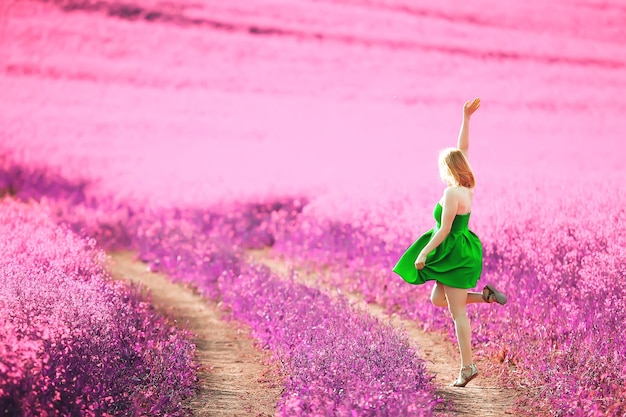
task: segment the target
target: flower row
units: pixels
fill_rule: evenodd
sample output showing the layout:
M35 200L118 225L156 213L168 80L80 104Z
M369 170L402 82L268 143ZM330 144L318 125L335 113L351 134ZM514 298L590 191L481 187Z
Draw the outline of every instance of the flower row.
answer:
M64 227L59 227L44 208L36 204L22 204L6 198L0 201L0 343L0 414L32 416L77 415L184 415L183 401L192 395L196 372L193 357L194 347L186 333L178 330L152 311L136 290L112 281L105 268L105 254L95 248L95 241L79 238Z
M107 246L130 247L154 270L164 271L174 278L194 285L207 298L219 300L232 317L249 325L256 339L273 352L284 368L286 376L286 390L278 406L278 412L284 416L316 414L390 416L431 416L437 400L423 363L405 335L353 308L343 299L335 299L319 291L273 275L265 268L247 264L242 249L272 245L279 231L275 228L296 220L302 209L303 203L294 198L268 203L254 203L215 207L211 211L195 210L148 211L86 197L77 189L70 197L50 190L58 190L57 178L42 170L25 177L29 187L12 186L14 193L23 198L33 198L47 201L60 220L84 235L95 236ZM16 183L9 175L6 181L11 184Z

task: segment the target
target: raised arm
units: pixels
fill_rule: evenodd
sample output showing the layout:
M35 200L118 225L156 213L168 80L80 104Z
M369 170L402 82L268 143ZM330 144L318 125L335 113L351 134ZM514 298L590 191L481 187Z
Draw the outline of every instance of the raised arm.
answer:
M471 101L467 101L464 105L463 112L463 118L460 130L458 139L457 148L462 151L466 158L468 157L469 141L469 124L470 118L475 111L480 107L480 98L477 98Z

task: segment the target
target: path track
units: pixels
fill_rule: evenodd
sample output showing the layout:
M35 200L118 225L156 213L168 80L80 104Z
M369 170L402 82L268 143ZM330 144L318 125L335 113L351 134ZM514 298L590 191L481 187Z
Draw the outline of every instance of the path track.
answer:
M254 346L246 331L238 329L223 320L217 305L204 299L192 289L180 284L173 283L164 275L148 271L146 264L135 260L131 252L111 252L110 270L114 278L139 283L149 291L154 308L172 319L180 326L190 330L195 334L194 342L197 346L196 359L202 367L199 373L200 387L197 396L189 403L195 416L209 417L218 416L274 416L275 406L281 394L281 385L276 379L274 370L267 366L267 356ZM454 379L458 371L459 357L454 344L442 334L423 331L415 322L388 315L382 306L364 302L360 295L341 293L357 306L361 306L383 322L389 322L395 327L404 329L425 360L429 373L435 376L436 393L444 400L437 411L439 415L484 417L511 416L516 390L499 387L495 378L482 374L463 389L449 387L450 381ZM297 278L306 285L315 287L332 294L335 290L321 285L316 273L309 273L274 255L269 250L249 251L250 259L268 267L279 276L286 276L295 270ZM480 360L476 364L482 369Z
M199 372L199 390L189 404L194 416L211 417L252 416L259 417L274 416L276 404L281 394L282 383L277 379L275 369L268 365L266 354L254 347L252 339L248 336L248 332L224 321L216 303L205 300L193 290L181 284L174 283L162 274L149 272L146 264L135 260L131 252L116 252L110 254L111 258L109 269L115 279L138 283L150 293L152 304L157 310L171 319L180 327L189 329L195 336L193 341L196 345L196 360L202 367Z
M515 390L499 386L496 379L483 373L464 388L454 388L449 386L450 382L458 375L459 357L456 346L442 334L423 331L414 321L404 320L395 315L389 316L382 306L366 302L357 294L341 293L358 306L362 306L370 313L384 322L391 322L394 327L405 329L417 350L421 352L422 358L426 360L427 369L435 378L436 393L444 400L437 411L442 415L451 416L468 416L485 417L508 416L513 415L512 408L517 394ZM321 280L316 277L319 273L312 274L286 261L266 250L249 251L250 257L255 261L265 265L278 275L283 276L289 275L293 271L297 272L296 279L309 286L318 287L322 290L332 294L335 290L320 284ZM477 360L477 366L484 369L483 361Z

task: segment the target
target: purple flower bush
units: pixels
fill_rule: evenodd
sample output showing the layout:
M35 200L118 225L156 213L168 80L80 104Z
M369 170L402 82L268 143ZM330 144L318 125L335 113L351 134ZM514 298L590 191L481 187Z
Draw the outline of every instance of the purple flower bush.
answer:
M584 199L584 186L578 192L560 200L560 206L546 205L547 196L559 193L559 187L546 184L542 198L528 200L516 210L514 222L505 220L510 213L495 205L481 204L485 216L476 215L476 228L485 248L484 271L478 287L492 281L509 295L509 303L503 308L482 306L467 309L475 327L474 338L477 354L501 361L505 379L516 385L523 384L527 389L520 400L520 406L531 404L536 415L622 415L626 410L626 393L623 389L626 377L626 340L621 330L626 319L625 287L620 283L626 272L626 219L622 204L626 196L607 185L605 191L595 183L595 192L604 198ZM350 291L361 292L368 300L377 302L407 318L416 319L427 329L440 329L453 336L453 329L446 314L431 305L428 299L429 286L409 286L389 271L412 238L406 231L391 221L387 229L395 232L395 239L387 240L367 232L372 228L356 228L349 224L303 216L298 223L307 227L283 228L285 234L277 239L276 250L315 269L322 267L332 269L325 277L326 283ZM562 216L560 211L574 208L577 216ZM516 195L507 195L514 207ZM586 219L582 228L580 219Z
M623 388L626 381L626 339L622 330L626 319L625 289L621 282L626 272L625 213L623 209L624 192L609 186L595 184L598 198L584 200L584 190L561 201L564 207L571 207L575 216L563 216L561 206L535 207L535 216L529 215L515 228L510 228L500 238L497 246L490 249L486 263L494 275L502 275L502 283L517 300L500 320L490 317L486 324L506 348L506 360L517 365L531 389L528 401L561 415L621 415L626 413L626 393ZM550 219L549 227L540 219Z
M55 207L55 213L77 231L123 247L128 242L150 266L196 286L207 298L220 300L234 318L247 323L265 346L273 350L285 367L288 388L279 407L287 415L332 409L340 413L355 407L365 413L371 398L389 398L379 383L363 383L379 390L358 398L344 389L348 385L356 386L347 370L359 363L370 368L382 360L354 346L348 348L341 344L346 338L362 347L372 345L373 341L353 335L368 334L368 319L349 310L340 300L334 303L316 291L276 278L263 269L247 265L243 250L273 245L274 250L313 268L326 267L332 271L319 278L341 289L358 292L407 318L418 320L427 329L454 332L446 314L428 303L429 286L415 287L404 284L390 272L390 267L413 236L401 223L387 222L384 232L368 218L344 223L303 210L306 198L278 200L274 203L251 203L213 207L211 211L193 210L142 211L95 199L47 197L55 178L50 177L50 185L41 192L30 186L28 194L12 186L19 197L42 199ZM507 221L498 205L482 204L470 223L483 242L485 253L483 282L494 282L509 294L510 301L505 308L481 306L469 310L474 327L474 340L477 354L497 361L504 381L528 387L520 401L520 407L532 402L538 415L564 410L563 415L619 415L624 409L623 374L625 363L623 332L618 331L626 317L622 287L613 283L624 275L624 214L619 205L623 195L605 193L606 198L593 200L577 212L586 219L587 227L581 228L576 218L558 217L554 207L541 204L541 197L516 207L516 221ZM421 396L419 414L435 403L424 374L411 376L416 395ZM335 306L313 314L330 332L313 331L306 314L319 298ZM378 380L407 396L406 381L391 378L389 368L381 368ZM354 356L311 357L311 352L326 352L329 344L344 352L359 352ZM380 348L414 357L404 340L393 346ZM564 207L574 207L582 194L560 201ZM342 323L354 323L350 337ZM381 410L391 410L389 403L377 403ZM559 191L545 186L546 195ZM354 378L366 381L368 377L358 373ZM377 324L379 334L390 331ZM546 225L542 218L558 219ZM609 227L604 219L613 219Z
M248 325L263 347L270 349L283 366L286 379L285 393L278 406L279 415L290 416L324 415L403 416L430 416L437 402L432 385L422 362L403 334L361 312L354 311L343 298L335 299L315 289L309 288L290 279L280 279L272 275L267 268L246 264L244 255L245 241L225 245L227 237L266 235L265 225L259 231L249 225L263 225L267 212L254 205L247 205L248 211L235 211L211 233L202 219L216 217L208 214L204 216L177 214L178 219L165 217L149 222L150 228L140 228L135 242L143 259L154 269L163 270L177 279L193 284L206 296L220 301L231 317ZM293 205L279 204L271 218L285 218L293 214ZM231 229L240 230L232 236Z
M285 365L288 388L279 408L288 414L304 410L347 410L363 402L350 396L337 398L330 394L349 383L343 370L358 359L342 356L338 362L300 366L299 341L293 339L290 320L283 320L273 329L248 311L260 311L259 318L273 306L277 309L267 317L301 317L302 305L275 302L290 298L280 291L311 291L293 284L285 284L263 271L246 264L243 250L267 246L316 270L323 266L331 271L319 278L343 290L358 292L406 318L416 319L424 328L454 333L446 313L427 302L430 286L412 287L390 273L391 265L414 236L405 223L406 213L389 211L386 220L367 212L343 222L335 214L325 216L318 202L304 197L277 199L275 203L245 203L215 206L208 210L140 210L116 201L69 192L69 196L54 192L56 177L41 169L37 184L21 188L5 173L5 185L21 198L47 201L61 221L69 223L73 230L114 246L134 248L149 265L197 287L207 298L221 300L234 318L246 322ZM541 195L521 201L494 188L482 197L469 225L479 234L484 246L484 273L479 285L492 281L510 295L507 307L479 306L468 309L473 326L476 354L493 360L504 381L527 387L519 401L520 408L532 402L536 414L591 415L620 415L624 410L624 367L626 363L622 327L626 317L623 290L618 280L625 274L623 193L595 188L603 198L588 199L583 207L585 183L557 206L545 204L549 195L559 194L559 186L545 182ZM346 336L338 325L325 343L335 345ZM304 379L320 386L308 397L303 394ZM505 197L515 209L515 218L498 203ZM258 291L268 286L267 296L242 285L254 281ZM576 207L577 217L560 216L561 211ZM343 323L329 310L328 323ZM425 396L418 404L434 404L433 397ZM353 328L354 335L367 326L362 322ZM340 379L321 377L325 385L315 377L338 374ZM416 392L428 393L430 388L421 386ZM310 295L297 295L292 298L305 300ZM376 362L380 359L369 357L365 363ZM581 227L579 218L585 218L585 226ZM295 398L309 398L305 403Z
M246 267L240 276L224 278L221 283L224 289L222 299L232 310L233 316L251 326L255 336L264 345L276 352L287 373L286 392L278 406L279 414L285 416L335 415L342 416L431 416L436 403L433 399L434 392L423 363L410 345L406 336L362 312L354 311L343 298L334 299L316 289L292 282L277 279L270 274L266 267ZM225 285L229 278L233 282Z
M284 362L290 388L281 404L281 412L296 413L333 407L339 413L380 398L370 390L360 401L352 392L336 395L347 383L358 385L345 370L351 363L365 380L372 381L358 362L379 363L380 358L361 349L369 321L337 301L329 300L328 316L320 312L318 321L333 332L312 333L298 327L296 316L309 324L307 312L295 299L307 300L315 310L323 297L246 264L244 249L266 247L317 271L330 270L319 279L344 291L355 291L430 330L453 333L448 314L427 302L430 285L411 287L390 272L395 260L415 238L434 224L430 212L440 193L436 170L436 151L455 142L461 101L480 94L484 105L472 123L471 160L478 182L470 225L484 244L484 273L479 285L492 281L509 295L507 306L470 306L476 354L492 360L505 381L521 386L519 414L578 416L625 415L624 286L625 267L624 166L626 51L623 36L624 11L606 2L423 2L418 6L407 0L364 2L273 2L265 9L250 1L168 6L139 0L129 13L92 2L7 2L3 30L6 66L1 71L0 191L49 206L52 216L79 235L96 240L99 247L133 249L153 267L196 286L206 297L218 300L255 333ZM1 319L8 330L2 358L30 358L34 344L21 346L14 320ZM343 353L346 332L336 317L355 325L349 337L359 358ZM405 393L403 380L391 378L383 363L379 379ZM3 364L0 370L15 378L27 369ZM404 342L379 349L394 358ZM305 348L319 338L319 359ZM327 344L342 352L334 363ZM306 391L302 378L310 378L313 390Z
M192 395L195 378L195 366L192 361L194 347L186 333L178 330L152 311L135 290L111 281L104 267L105 255L94 247L96 241L78 238L66 228L57 226L45 209L35 204L21 204L5 198L0 204L0 340L0 414L32 416L47 415L185 415L184 401Z
M294 223L303 206L300 199L286 199L270 203L247 203L236 206L214 207L211 212L172 210L139 212L122 206L112 207L105 200L100 207L95 200L73 195L71 199L47 195L48 191L57 189L54 177L41 170L35 181L48 184L41 194L38 187L29 185L26 193L5 174L5 183L21 198L47 201L58 219L86 236L95 235L114 248L122 246L130 236L130 245L152 269L166 272L175 279L192 284L207 298L219 300L232 318L247 324L264 347L269 348L282 365L287 379L284 394L278 405L278 412L283 416L332 415L397 416L431 416L438 401L424 365L405 335L353 308L343 299L336 299L288 279L279 279L266 268L247 264L243 250L273 245L278 234L276 227Z

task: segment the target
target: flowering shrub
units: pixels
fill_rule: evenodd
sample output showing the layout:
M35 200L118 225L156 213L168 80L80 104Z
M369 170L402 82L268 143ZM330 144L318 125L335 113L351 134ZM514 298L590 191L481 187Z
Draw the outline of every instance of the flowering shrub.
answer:
M248 205L249 211L234 212L225 220L216 222L216 228L210 234L205 220L217 216L179 213L178 220L164 215L144 229L140 227L136 240L142 258L154 268L163 270L175 278L192 283L206 296L218 299L234 318L249 325L255 337L263 346L272 350L283 365L287 377L286 390L278 407L280 415L291 416L324 415L405 416L430 416L436 402L433 389L422 363L405 336L361 312L356 312L342 299L336 300L316 289L272 276L267 268L246 264L240 244L235 241L241 236L264 234L265 226L258 230L253 225L262 225L267 213L262 206ZM292 203L276 204L272 218L283 218L292 212ZM234 234L235 242L226 245L233 229L239 231Z
M152 269L165 271L173 277L193 284L207 297L220 300L234 318L244 322L251 327L256 338L277 355L288 377L285 393L279 405L279 412L284 416L320 414L388 416L430 416L436 402L432 385L420 360L405 336L361 312L356 312L343 300L334 300L329 296L290 280L281 280L271 275L267 269L248 265L244 262L243 249L275 244L276 228L294 222L303 207L298 199L287 199L273 203L245 204L234 210L230 207L216 207L212 212L184 211L179 210L156 212L144 211L139 215L126 216L133 210L122 208L105 211L96 204L78 203L76 195L69 203L62 198L48 197L35 186L26 188L28 193L13 185L16 194L22 197L47 200L60 219L83 233L101 230L122 216L133 233L131 244ZM36 178L39 183L51 183L46 189L57 189L44 171ZM122 237L117 244L131 234L119 227L119 233L110 235ZM5 182L14 184L7 174Z
M541 204L542 198L528 199L517 211L514 222L507 222L496 198L494 204L482 203L470 223L482 239L485 250L485 271L481 283L493 281L509 294L510 303L504 308L480 306L469 311L475 327L474 338L478 354L498 359L504 364L505 377L515 383L522 381L530 387L519 405L532 401L538 415L564 410L564 414L619 415L623 410L624 342L620 332L605 336L606 329L619 329L624 318L624 296L619 285L606 285L624 275L624 213L619 203L625 196L606 192L604 198L587 201L587 206L577 206L577 214L586 219L586 227L579 227L578 218L559 217L559 209ZM284 319L272 332L265 321L255 321L247 312L257 309L263 312L273 306L281 311L271 313L299 318L302 305L275 304L275 299L289 299L280 291L311 291L306 289L285 288L265 272L242 264L242 249L271 243L276 250L315 267L331 265L335 272L324 278L333 285L351 291L357 291L406 317L418 319L427 328L452 332L448 317L427 302L428 287L412 287L404 284L390 273L390 266L412 237L402 223L387 222L385 234L368 233L375 227L364 217L360 226L320 216L314 201L302 210L295 199L272 204L243 204L237 209L215 208L209 212L182 210L138 213L126 208L100 209L96 201L90 209L87 204L65 204L62 199L56 201L62 219L69 219L79 230L92 222L88 230L98 230L98 220L107 223L120 218L119 236L130 236L131 244L151 266L195 285L208 297L222 300L235 317L246 322L286 364L290 391L302 399L300 366L289 367L290 360L300 361L296 342L286 342L291 322ZM338 411L359 401L344 396L345 404L329 398L333 388L347 383L327 380L306 404L296 401L287 392L280 408L286 413L334 405ZM311 364L308 369L318 369L321 374L353 362L355 358L343 358L342 366L327 361L325 367ZM561 200L562 207L575 207L582 194L573 193L569 198ZM272 296L254 292L243 284L249 281L261 288L270 288ZM340 325L330 341L319 342L334 345L343 338ZM546 195L558 192L559 188L545 186ZM311 372L305 375L309 383L317 376ZM507 195L514 206L519 195ZM593 360L592 352L602 357L603 361ZM542 222L545 217L553 219L549 226ZM43 198L33 190L31 197ZM294 299L307 299L308 295L300 295ZM247 303L255 299L256 307ZM430 404L424 398L419 404ZM607 227L606 218L613 220Z
M481 307L468 309L475 327L474 340L478 353L498 359L514 371L506 377L518 384L522 381L530 388L521 404L532 404L537 415L620 415L625 412L624 371L626 356L624 333L618 330L626 318L626 305L623 288L619 283L626 270L626 232L623 202L626 196L609 185L602 187L595 185L599 198L584 200L584 186L561 201L557 207L528 199L515 213L514 223L503 220L511 213L491 204L478 204L487 214L478 218L477 230L485 248L484 273L479 285L493 281L509 295L509 303L505 308ZM418 319L424 327L444 330L454 335L447 316L428 302L429 287L414 287L405 284L389 270L404 248L398 241L388 241L347 224L304 218L299 222L307 225L305 230L317 229L314 233L304 234L301 227L279 239L276 248L291 258L299 258L313 268L330 267L334 271L325 278L329 284L351 291L357 291L408 318ZM391 221L387 227L397 231L407 245L412 240ZM560 192L558 185L551 189L546 182L544 197ZM562 216L562 210L575 210L576 217ZM512 206L520 195L508 194Z
M506 379L527 384L525 412L541 415L624 415L624 246L624 85L623 10L597 1L561 2L432 2L417 5L408 0L365 2L271 2L271 7L259 8L256 2L220 2L176 7L138 0L132 10L90 2L9 2L2 28L7 45L1 95L0 187L20 198L41 200L76 232L95 238L102 247L133 247L153 266L194 284L210 298L231 297L233 315L238 314L237 279L271 283L268 294L281 293L274 278L241 262L243 248L264 246L314 267L329 266L332 273L322 278L338 288L355 291L428 328L452 332L449 318L426 301L429 288L405 285L389 269L410 242L434 223L429 214L437 198L436 151L454 143L461 101L479 93L484 104L472 125L471 160L478 182L471 224L486 249L483 282L492 281L510 295L508 306L471 306L477 353L499 360ZM281 352L281 330L272 326L272 336L263 336L262 319L240 316ZM249 309L270 313L263 296ZM293 302L283 314L301 314L301 307ZM320 375L337 368L317 367L310 377ZM303 407L290 396L283 406ZM305 290L289 287L289 291L309 298ZM248 300L253 289L242 289L242 300ZM8 358L22 353L5 348ZM297 381L298 366L288 372Z
M183 401L191 395L195 374L192 358L194 348L187 336L156 316L134 291L111 281L104 268L104 254L94 248L94 241L81 240L65 229L54 224L43 209L35 205L23 205L6 199L0 203L0 308L0 408L3 415L155 415L184 415Z
M227 277L222 280L222 299L232 310L234 317L244 321L252 327L255 335L264 345L276 350L288 376L284 394L278 407L281 416L329 415L350 416L429 416L433 414L433 388L426 374L424 365L408 342L407 337L362 312L353 311L343 298L335 299L317 290L289 281L282 281L272 277L266 268L248 267L226 287Z

